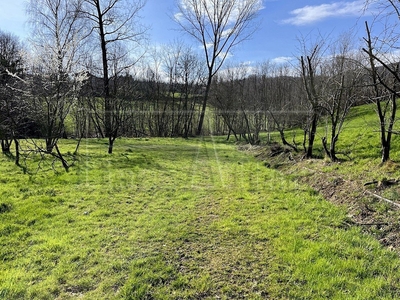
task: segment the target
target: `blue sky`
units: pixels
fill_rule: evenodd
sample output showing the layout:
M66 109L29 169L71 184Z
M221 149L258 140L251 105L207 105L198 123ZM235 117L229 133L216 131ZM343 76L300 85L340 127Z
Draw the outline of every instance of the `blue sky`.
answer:
M364 33L364 24L366 20L372 21L372 15L363 11L364 0L344 1L314 0L299 1L287 0L263 0L263 8L259 13L259 19L260 25L258 31L253 35L251 40L246 41L234 49L230 59L240 62L261 62L267 60L279 60L283 58L297 56L299 46L298 37L316 34L329 35L334 36L354 28L360 38ZM178 39L184 39L184 34L178 30L178 26L172 21L172 17L176 11L175 0L147 0L147 3L141 14L143 17L142 22L150 28L148 32L151 43L157 45L167 44ZM23 40L30 35L24 10L24 0L0 0L0 29L15 34Z

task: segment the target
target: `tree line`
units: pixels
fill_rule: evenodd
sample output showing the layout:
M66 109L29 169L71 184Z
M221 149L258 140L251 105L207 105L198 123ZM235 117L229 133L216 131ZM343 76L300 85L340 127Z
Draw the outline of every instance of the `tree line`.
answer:
M20 164L21 153L25 158L32 153L54 156L68 171L69 163L58 147L59 138L76 138L76 153L83 138L100 137L108 139L108 153L112 153L116 138L122 136L132 137L149 136L186 138L203 134L219 134L254 144L261 143L260 133L278 131L283 144L297 151L304 151L306 158L312 158L317 128L323 118L327 126L321 142L327 156L334 162L338 159L337 142L350 108L357 104L374 103L379 121L383 163L390 159L390 148L396 118L399 78L399 61L395 55L397 23L388 23L398 5L392 2L382 1L378 21L385 19L384 37L380 31L373 35L374 25L365 23L365 36L360 46L354 43L354 37L348 32L334 39L317 35L313 39L299 38L299 52L296 60L286 63L263 62L253 67L242 63L223 66L230 50L254 32L253 21L260 7L259 0L237 0L221 1L186 0L185 5L179 2L180 18L176 20L180 27L202 45L202 55L180 41L152 51L143 48L146 28L137 21L145 1L103 0L43 0L29 2L28 10L34 33L29 49L13 34L0 31L0 136L2 152L15 158L16 164ZM304 142L300 145L287 137L287 129L302 128ZM11 155L12 143L16 153Z

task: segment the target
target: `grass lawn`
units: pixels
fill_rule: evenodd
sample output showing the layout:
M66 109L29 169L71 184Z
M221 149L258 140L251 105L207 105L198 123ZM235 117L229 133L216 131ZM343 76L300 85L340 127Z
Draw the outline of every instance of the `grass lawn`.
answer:
M400 262L396 254L385 249L372 237L362 233L359 228L346 226L346 211L329 203L311 189L295 182L277 171L266 168L263 163L217 138L201 139L118 139L114 155L107 155L107 144L105 140L87 140L81 145L78 163L67 173L53 171L50 164L42 164L42 169L35 175L25 174L5 157L0 157L0 299L398 299L400 295ZM74 151L74 145L65 140L61 146L62 151Z

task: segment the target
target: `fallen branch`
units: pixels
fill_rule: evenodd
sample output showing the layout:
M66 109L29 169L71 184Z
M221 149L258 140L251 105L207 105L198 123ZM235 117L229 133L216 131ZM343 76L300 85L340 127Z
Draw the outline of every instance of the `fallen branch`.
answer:
M272 157L274 157L285 152L285 150L283 149L278 149L280 150L276 150L272 152L271 152L269 156Z
M360 226L389 226L390 224L386 222L382 222L384 223L353 223Z
M400 204L393 201L385 198L381 196L371 192L367 191L364 191L369 194L370 194L370 195L375 197L379 199L387 202L399 208L400 208Z
M375 184L378 184L378 186L387 186L394 185L399 183L399 180L397 179L388 179L390 180L385 180L379 181L375 180L368 182L364 183L364 186Z
M375 184L378 184L380 182L375 180L373 181L372 181L364 183L364 186Z

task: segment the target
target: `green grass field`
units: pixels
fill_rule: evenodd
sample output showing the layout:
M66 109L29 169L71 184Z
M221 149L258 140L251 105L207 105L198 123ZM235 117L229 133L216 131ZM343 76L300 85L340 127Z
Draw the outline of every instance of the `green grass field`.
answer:
M400 261L396 253L383 248L373 237L362 233L360 228L347 226L346 211L327 202L313 190L296 182L275 170L269 169L250 155L237 151L234 144L226 143L223 138L183 139L121 139L117 140L114 155L107 155L107 144L105 140L86 140L81 146L77 163L66 174L59 165L59 172L54 172L50 162L42 164L42 169L35 174L25 174L5 157L0 157L0 299L396 299L400 298ZM75 146L69 141L62 141L61 150L73 152ZM340 146L350 147L351 131ZM355 126L350 121L348 128Z

